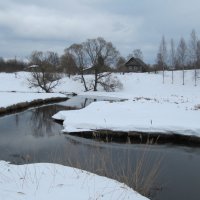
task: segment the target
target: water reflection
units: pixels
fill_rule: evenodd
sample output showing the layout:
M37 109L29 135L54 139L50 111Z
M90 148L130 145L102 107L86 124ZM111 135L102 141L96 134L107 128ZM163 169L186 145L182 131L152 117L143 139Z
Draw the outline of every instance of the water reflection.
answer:
M16 127L18 127L19 121L19 114L16 114L15 117Z
M29 126L31 129L32 130L31 133L34 137L44 137L45 135L48 136L52 136L58 133L54 131L54 125L52 122L51 116L58 112L59 110L63 110L66 108L63 106L59 106L59 107L54 105L51 106L46 106L37 108L30 111L31 113L30 120L27 122L29 122Z
M76 96L72 98L67 101L59 103L59 105L71 107L75 107L79 109L82 108L84 108L93 102L98 101L111 101L109 102L118 101L123 101L123 99L108 97L95 97L95 98L84 96Z

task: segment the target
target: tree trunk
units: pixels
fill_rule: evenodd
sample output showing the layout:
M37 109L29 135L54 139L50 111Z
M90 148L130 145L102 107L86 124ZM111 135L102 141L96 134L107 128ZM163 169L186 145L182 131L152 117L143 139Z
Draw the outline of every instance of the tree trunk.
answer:
M164 71L165 69L163 65L163 67L163 85L164 83Z
M95 80L94 87L94 91L97 91L98 76L96 71L95 73Z
M81 73L81 80L83 81L84 85L85 91L88 91L87 85L84 77L83 73Z
M195 86L197 86L197 73L196 64L194 68L195 70Z

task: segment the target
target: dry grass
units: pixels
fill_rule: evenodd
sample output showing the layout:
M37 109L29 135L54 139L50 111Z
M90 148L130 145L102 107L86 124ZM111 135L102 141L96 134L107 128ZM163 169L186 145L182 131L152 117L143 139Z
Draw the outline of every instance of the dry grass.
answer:
M124 183L138 192L143 195L149 197L159 189L161 189L161 185L157 185L157 180L159 173L161 170L162 159L162 155L156 156L151 153L152 141L147 140L146 144L137 145L135 144L131 144L127 139L127 144L118 144L113 146L111 143L101 142L97 142L93 140L81 139L73 139L77 137L67 136L67 140L65 148L58 147L53 150L47 155L51 160L41 160L41 162L49 162L56 163L77 168L110 178L114 179L120 182ZM23 163L33 163L39 161L39 155L33 155L29 154L24 156L24 160Z
M146 144L142 144L143 149L138 153L134 155L131 150L131 143L126 145L130 145L130 149L128 148L122 148L118 153L119 155L113 155L112 147L109 147L110 144L95 142L95 141L85 145L89 146L85 155L81 151L81 149L77 151L76 147L84 145L84 144L74 141L73 142L77 144L69 147L67 145L64 150L55 149L54 151L49 154L52 160L52 163L57 163L73 167L92 172L93 173L111 178L123 183L124 183L135 190L141 194L145 196L150 197L152 193L156 190L161 189L156 183L159 173L161 169L162 156L153 157L150 150L152 144L149 140ZM122 155L120 151L124 152ZM107 144L106 148L103 147ZM31 159L30 162L34 162Z

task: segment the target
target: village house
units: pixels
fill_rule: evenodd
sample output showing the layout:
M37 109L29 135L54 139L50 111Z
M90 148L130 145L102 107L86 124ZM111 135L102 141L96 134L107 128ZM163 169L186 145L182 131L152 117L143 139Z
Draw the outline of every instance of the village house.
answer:
M148 71L148 67L141 59L132 57L133 58L131 58L125 63L125 67L127 67L127 72L146 72Z

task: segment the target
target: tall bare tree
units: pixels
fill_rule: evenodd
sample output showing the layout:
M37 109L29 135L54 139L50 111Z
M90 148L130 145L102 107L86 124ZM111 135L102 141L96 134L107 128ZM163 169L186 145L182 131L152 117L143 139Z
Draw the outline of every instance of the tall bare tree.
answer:
M197 43L197 66L199 70L200 67L200 40L198 40Z
M183 76L182 74L183 86L185 83L185 66L187 62L187 46L185 41L184 38L181 38L179 44L177 48L177 56L179 68L180 67L182 68Z
M125 66L126 60L124 57L120 56L117 61L116 65L118 73L119 72L125 72L127 70Z
M84 47L88 56L89 66L91 66L93 68L94 72L94 79L93 90L97 92L97 88L98 84L104 85L102 81L103 79L104 78L110 74L105 72L107 67L112 65L115 61L116 62L119 55L119 53L116 49L111 42L108 42L104 39L100 37L96 38L98 39L89 39L84 43Z
M132 51L134 52L133 53L134 57L139 59L143 61L143 54L141 50L142 49L136 49Z
M71 55L79 72L80 76L81 74L81 79L84 85L85 91L87 91L90 89L87 86L86 81L84 75L85 70L87 67L87 57L83 44L72 44L69 48L65 49L65 53L67 53Z
M69 52L65 52L60 58L60 64L62 71L70 77L70 76L75 74L78 73L78 67L76 66L76 62L73 57L74 56L69 53Z
M163 35L161 41L159 48L157 56L157 64L162 68L163 74L163 82L164 84L164 79L165 75L164 72L167 66L168 55L167 51L167 47L166 43L165 38Z
M192 30L190 37L189 49L189 53L190 63L195 72L194 76L195 80L195 87L197 84L197 61L198 57L197 46L198 38L197 38L195 30Z
M57 54L58 53L50 52L33 51L30 57L30 64L35 67L32 67L31 70L31 77L27 79L30 88L34 87L38 87L45 91L46 93L52 92L53 88L54 88L60 83L61 75L56 72L57 68L59 64L59 58Z
M170 42L170 47L169 58L170 66L172 73L172 85L174 82L174 73L173 73L175 68L176 62L176 55L174 41L172 38Z
M117 79L110 76L111 75L110 68L113 64L114 67L114 63L117 62L119 53L116 49L112 44L111 42L106 42L103 38L99 37L95 39L89 39L84 42L80 44L74 44L69 47L70 48L65 49L65 54L70 54L75 62L76 66L77 67L86 91L91 90L97 91L97 86L100 85L107 91L111 90L112 92L116 85L116 88L121 88L121 84L120 83ZM85 81L85 75L89 73L95 75L89 80Z

